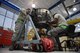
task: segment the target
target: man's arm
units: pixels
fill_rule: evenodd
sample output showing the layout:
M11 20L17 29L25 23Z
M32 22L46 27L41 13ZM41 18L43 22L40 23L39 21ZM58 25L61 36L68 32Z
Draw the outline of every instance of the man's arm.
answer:
M52 24L57 24L58 23L58 19L57 18L53 18L55 19L51 22L49 23Z
M47 24L49 24L51 26L56 27L58 23L58 18L53 18L55 19L51 22L48 22L47 20Z

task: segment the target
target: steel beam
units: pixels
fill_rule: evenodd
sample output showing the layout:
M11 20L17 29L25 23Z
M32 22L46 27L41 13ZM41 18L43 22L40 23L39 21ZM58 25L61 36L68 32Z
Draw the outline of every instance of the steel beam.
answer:
M10 3L9 2L4 0L0 0L0 2L8 6L17 11L20 11L20 9L14 5Z
M68 15L69 17L69 13L67 9L63 0L60 0L64 8Z
M68 19L80 13L80 10L74 13L69 16L66 17L66 19Z
M78 2L76 3L66 7L67 8L73 7L74 6L80 4L80 2Z
M52 6L47 9L50 10L59 5L60 3L61 5L61 1L59 1L53 5ZM64 1L66 0L62 0Z

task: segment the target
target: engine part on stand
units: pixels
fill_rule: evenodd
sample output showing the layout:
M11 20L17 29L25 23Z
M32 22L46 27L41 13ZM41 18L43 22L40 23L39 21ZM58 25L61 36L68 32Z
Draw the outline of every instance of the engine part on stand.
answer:
M15 49L20 48L20 44L24 45L23 46L27 44L28 45L28 49L31 49L31 45L32 43L35 44L39 44L40 42L39 43L40 38L37 31L31 18L28 14L27 16L27 20L26 18L23 24L20 28L19 33L16 35L18 36L16 41L13 43L13 47L10 48L10 50L14 50ZM25 32L24 39L21 38L22 34L21 35L24 25L25 27ZM35 35L36 39L34 41L33 38ZM25 17L26 17L26 16L25 15ZM27 38L26 39L26 37L27 37ZM18 47L18 45L19 45L19 46Z
M50 52L53 51L54 47L54 40L50 39L51 38L43 37L45 38L41 38L42 44L44 48L44 49L46 52Z
M55 45L54 47L55 43L56 42L57 43L55 40L57 39L53 40L53 39L48 37L45 30L40 30L42 31L40 35L36 29L37 28L36 25L34 25L32 18L34 18L29 15L27 15L24 17L28 16L27 20L26 18L25 20L19 31L18 35L17 33L18 37L17 40L12 44L14 44L12 50L17 49L24 47L24 45L27 45L29 50L38 51L40 52L41 51L51 52L52 51L55 49ZM41 23L43 22L39 23L38 27L39 25L39 28L44 28L49 30L48 25L45 23ZM23 39L21 38L22 34L21 35L24 25L25 27L25 34ZM43 17L39 17L42 19L39 21L47 21L41 18L45 17L43 18L47 19L46 18L43 14L41 14ZM43 11L42 13L44 13ZM22 43L22 47L21 45ZM40 11L41 11L41 10L40 9ZM47 9L47 11L48 11L48 10ZM48 13L48 15L49 15L49 14ZM37 22L36 21L36 23L37 23ZM46 26L47 26L47 27L46 28ZM40 38L40 36L41 36L41 37ZM34 38L35 37L37 38Z
M54 50L54 41L50 38L46 37L42 37L41 40L41 44L33 44L32 47L33 51L36 51L41 52L39 51L43 52L42 51L46 52L50 52Z

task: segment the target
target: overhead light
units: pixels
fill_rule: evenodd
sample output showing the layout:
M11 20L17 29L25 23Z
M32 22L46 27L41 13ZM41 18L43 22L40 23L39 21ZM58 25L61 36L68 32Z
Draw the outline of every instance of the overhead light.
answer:
M73 8L73 11L76 11L77 9L78 8Z
M76 0L73 0L73 2L76 2Z
M32 4L32 8L35 8L35 4Z

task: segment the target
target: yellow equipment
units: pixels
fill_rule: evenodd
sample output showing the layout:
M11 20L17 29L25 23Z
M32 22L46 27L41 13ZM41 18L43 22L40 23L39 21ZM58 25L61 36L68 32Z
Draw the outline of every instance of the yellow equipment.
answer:
M80 22L80 18L76 18L78 19L75 19L67 21L68 24L74 24Z
M35 36L35 32L33 28L28 32L27 40L28 38L29 41L33 40L34 36Z

